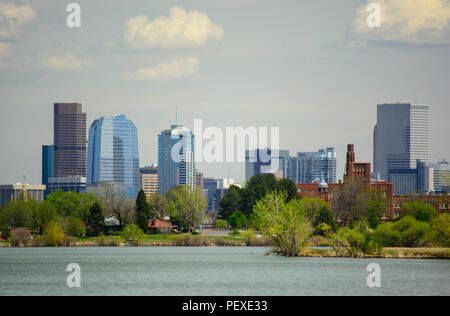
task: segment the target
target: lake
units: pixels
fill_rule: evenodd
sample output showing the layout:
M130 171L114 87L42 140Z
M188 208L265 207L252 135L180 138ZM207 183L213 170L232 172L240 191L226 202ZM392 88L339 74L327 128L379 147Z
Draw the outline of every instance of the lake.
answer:
M109 248L0 248L0 295L184 295L197 295L201 296L222 295L270 296L277 295L450 295L450 260L386 259L308 258L288 258L272 255L265 255L270 248L258 247L133 247L128 248L113 247ZM70 273L65 271L69 263L77 263L81 269L81 288L69 288L66 284L66 279ZM369 274L366 270L369 263L378 263L381 269L381 288L368 288L366 281Z

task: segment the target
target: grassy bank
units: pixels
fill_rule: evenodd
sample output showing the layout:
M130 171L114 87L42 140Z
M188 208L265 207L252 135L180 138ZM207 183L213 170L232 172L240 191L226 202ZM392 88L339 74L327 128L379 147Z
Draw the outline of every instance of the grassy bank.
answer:
M378 254L374 255L368 255L362 257L364 258L386 258L409 259L450 259L450 248L383 248L382 252ZM307 249L300 255L306 257L337 257L332 249Z

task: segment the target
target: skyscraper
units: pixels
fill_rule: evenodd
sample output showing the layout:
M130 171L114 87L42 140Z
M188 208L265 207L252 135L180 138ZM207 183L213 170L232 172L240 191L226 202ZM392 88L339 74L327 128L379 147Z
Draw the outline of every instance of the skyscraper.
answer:
M323 180L328 183L336 183L336 176L337 160L334 148L327 148L326 150L320 149L316 152L299 152L296 157L291 157L290 168L291 171L288 178L297 183L306 183L313 182L318 179Z
M86 177L86 113L82 113L82 105L78 103L54 103L54 160L53 177L81 176Z
M49 179L53 177L53 165L54 163L53 158L54 154L53 145L43 145L42 148L42 180L41 184L46 185L45 196L47 196L49 192L48 188L49 180Z
M103 182L113 182L126 185L129 197L136 196L140 188L139 169L139 157L137 131L135 125L123 115L103 117L94 121L89 130L89 137L87 177L87 184L95 184Z
M147 166L143 168L140 168L140 184L141 188L145 193L147 197L158 192L158 170L156 166Z
M450 165L448 161L446 159L442 158L437 163L431 164L429 166L434 169L434 191L437 193L441 193L446 194L450 193Z
M417 160L421 160L424 164L428 162L428 148L429 110L427 105L415 105L408 103L395 103L391 104L379 104L377 107L377 123L374 130L374 176L383 180L388 180L389 169L416 169L417 165Z
M194 135L188 128L178 125L172 125L171 128L163 131L158 136L158 191L164 194L168 192L173 186L186 185L194 189L196 185L196 179L194 153Z
M287 177L286 175L289 171L289 150L278 150L278 157L273 154L271 149L257 149L255 150L245 150L245 181L249 180L253 175L258 174L272 173L277 174L277 172L280 172L282 177ZM275 170L271 170L272 158L273 155L277 160Z

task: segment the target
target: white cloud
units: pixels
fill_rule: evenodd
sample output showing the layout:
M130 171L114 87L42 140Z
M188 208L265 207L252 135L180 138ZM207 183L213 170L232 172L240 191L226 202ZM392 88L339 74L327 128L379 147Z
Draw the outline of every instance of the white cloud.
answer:
M188 57L169 62L159 63L156 67L150 68L142 68L134 72L124 74L124 79L131 81L167 81L179 79L181 78L195 75L198 71L199 61L197 58L192 57Z
M395 42L419 44L450 44L450 0L374 0L369 2L374 2L380 5L381 9L381 27L368 28L367 23L367 18L370 13L366 11L367 4L358 8L356 16L350 29L350 39L356 41L368 41Z
M3 2L0 2L0 38L5 39L14 39L20 37L22 27L35 19L36 15L32 8L28 5L24 5L16 6L16 5Z
M223 34L223 28L214 24L206 14L198 11L191 11L187 12L183 8L175 6L171 8L169 16L161 16L151 21L147 15L140 15L129 19L126 23L126 28L124 36L129 47L141 50L157 48L170 49L198 48L203 46L210 40L221 41Z
M0 68L6 68L10 65L9 62L10 57L12 57L13 53L13 49L12 45L8 43L4 43L0 42Z
M46 56L42 57L41 64L42 67L47 68L61 72L78 72L86 69L92 66L92 62L88 61L89 60L84 60L76 56L72 53L68 52L63 55L59 56Z

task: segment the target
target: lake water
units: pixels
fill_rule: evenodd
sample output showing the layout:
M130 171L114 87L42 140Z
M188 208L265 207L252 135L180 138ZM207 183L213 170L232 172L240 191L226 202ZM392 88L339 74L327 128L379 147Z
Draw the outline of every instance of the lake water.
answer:
M373 259L315 258L286 258L273 255L265 255L269 249L258 247L157 247L122 248L0 248L0 295L198 295L202 296L221 295L269 295L450 295L450 260ZM81 268L81 288L67 288L66 279L69 274L65 269L69 263L78 263ZM368 288L366 281L369 274L366 270L368 263L377 262L381 268L381 288Z

